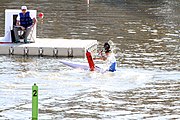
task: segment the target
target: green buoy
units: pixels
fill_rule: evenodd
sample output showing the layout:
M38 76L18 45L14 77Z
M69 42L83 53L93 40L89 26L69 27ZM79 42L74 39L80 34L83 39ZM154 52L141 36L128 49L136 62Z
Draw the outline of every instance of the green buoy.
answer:
M32 120L38 120L38 87L34 82L34 85L32 87Z

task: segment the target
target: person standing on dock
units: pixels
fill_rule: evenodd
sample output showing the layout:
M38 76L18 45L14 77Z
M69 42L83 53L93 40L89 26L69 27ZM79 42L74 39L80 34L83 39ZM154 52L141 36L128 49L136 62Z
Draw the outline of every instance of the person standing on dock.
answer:
M112 53L111 49L110 51L110 47L109 43L106 42L104 45L105 56L102 56L98 58L92 58L95 60L102 60L106 61L106 66L105 70L113 72L116 71L116 65L117 67L116 59L114 53ZM103 52L102 50L101 52Z
M21 9L23 11L19 13L17 18L16 21L16 26L14 28L14 32L16 41L15 41L16 43L20 42L19 38L18 31L23 31L23 33L22 37L24 38L24 42L27 43L27 38L29 35L31 31L31 30L35 24L36 23L36 19L35 16L33 16L28 10L27 12L27 8L26 6L22 6Z

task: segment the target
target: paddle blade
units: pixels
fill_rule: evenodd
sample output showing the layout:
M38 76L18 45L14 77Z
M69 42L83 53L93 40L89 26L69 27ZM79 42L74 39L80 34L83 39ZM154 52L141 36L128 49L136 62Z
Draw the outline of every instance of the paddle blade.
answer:
M95 69L95 65L90 52L89 53L87 50L86 55L88 62L90 70L90 71L94 71Z

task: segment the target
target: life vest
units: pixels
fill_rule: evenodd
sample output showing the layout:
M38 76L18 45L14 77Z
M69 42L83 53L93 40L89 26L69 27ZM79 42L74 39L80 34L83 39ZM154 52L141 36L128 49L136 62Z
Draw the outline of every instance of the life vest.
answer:
M26 12L25 14L21 13L19 13L20 17L20 25L26 28L32 25L33 22L30 16L30 12Z

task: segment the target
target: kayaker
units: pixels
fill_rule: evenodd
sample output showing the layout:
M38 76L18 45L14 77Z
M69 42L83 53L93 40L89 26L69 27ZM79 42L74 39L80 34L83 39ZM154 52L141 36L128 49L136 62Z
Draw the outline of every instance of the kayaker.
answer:
M116 59L114 53L112 53L111 49L110 51L110 47L109 43L106 42L104 45L104 49L105 55L98 58L92 58L95 60L102 60L106 61L106 66L105 70L111 71L112 72L116 71L116 65L117 67ZM103 52L102 50L101 52Z

